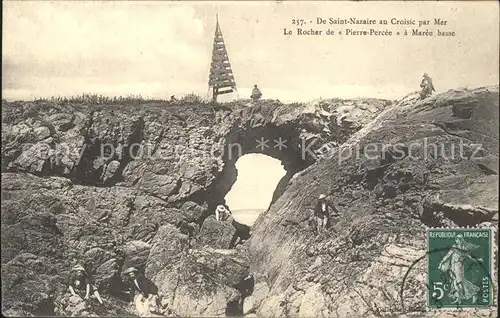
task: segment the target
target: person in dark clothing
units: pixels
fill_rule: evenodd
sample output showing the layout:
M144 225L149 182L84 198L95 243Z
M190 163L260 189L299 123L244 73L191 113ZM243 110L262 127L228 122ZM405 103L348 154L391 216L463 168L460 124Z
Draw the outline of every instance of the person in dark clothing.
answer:
M428 75L429 74L425 73L424 72L422 81L420 85L420 86L422 89L421 93L420 94L421 98L424 98L432 94L433 91L435 91L435 89L433 85L432 80Z
M331 216L339 216L338 210L326 200L326 195L322 194L318 197L318 200L314 208L314 216L316 223L316 231L319 233L324 231L328 229L330 225L330 220Z
M99 302L103 305L103 302L97 290L93 285L90 279L83 266L78 264L72 268L72 273L69 280L68 285L69 285L69 289L72 295L82 297L75 291L81 291L85 290L85 295L84 299L88 301L91 291Z
M249 275L233 287L237 289L241 293L242 297L248 297L248 296L252 295L253 291L254 291L255 279L253 275L254 274L249 274Z
M244 242L249 239L251 235L251 231L250 227L244 224L242 224L233 219L232 218L231 222L233 226L234 226L236 230L230 243L230 248L234 248L236 245Z
M253 102L255 102L259 100L262 96L262 94L260 90L257 86L258 85L254 85L251 96L250 96Z
M122 273L128 277L129 281L128 283L130 292L132 296L139 294L142 296L142 301L149 299L153 296L158 296L158 287L150 280L143 275L139 274L137 268L131 267L126 270Z
M236 298L231 301L227 304L226 311L226 316L230 316L233 317L237 316L241 316L241 310L243 307L244 302L246 297L249 297L254 291L255 280L253 274L249 274L247 277L241 280L236 284L231 286L240 292L241 297Z

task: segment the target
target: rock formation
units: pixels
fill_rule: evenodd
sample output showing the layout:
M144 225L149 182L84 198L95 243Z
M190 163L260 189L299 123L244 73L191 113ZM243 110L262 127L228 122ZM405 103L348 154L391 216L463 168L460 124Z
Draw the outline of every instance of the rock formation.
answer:
M10 315L139 315L123 293L121 270L134 265L159 287L163 301L156 314L190 316L248 315L335 316L384 315L425 311L425 264L421 261L409 272L401 295L403 278L411 264L425 253L425 230L427 226L480 225L498 221L498 87L441 93L422 101L409 97L397 102L372 99L344 100L322 100L307 104L284 105L277 101L264 101L255 108L236 103L221 106L205 105L57 105L45 102L2 102L2 313ZM275 191L271 207L254 223L250 240L234 249L227 249L235 229L228 224L218 224L211 215L236 180L235 163L239 155L259 151L281 160L287 173ZM69 298L66 283L72 264L84 263L100 290L106 305ZM342 213L327 234L315 238L307 224L314 199L320 192L329 194ZM399 145L385 149L366 150L367 144ZM269 147L257 148L260 137L268 140ZM285 148L274 147L280 137L287 142ZM435 144L442 146L436 153L428 149ZM458 146L461 156L449 156ZM253 273L254 283L244 279Z
M422 100L405 99L384 110L376 119L351 136L345 143L296 176L283 194L255 224L250 242L251 270L258 273L257 283L263 285L264 294L253 306L259 316L391 316L414 312L422 314L426 311L426 291L425 235L427 227L493 225L497 227L498 213L498 87L463 91L451 91ZM318 193L327 193L343 214L334 221L333 227L327 235L314 238L304 216L310 213Z

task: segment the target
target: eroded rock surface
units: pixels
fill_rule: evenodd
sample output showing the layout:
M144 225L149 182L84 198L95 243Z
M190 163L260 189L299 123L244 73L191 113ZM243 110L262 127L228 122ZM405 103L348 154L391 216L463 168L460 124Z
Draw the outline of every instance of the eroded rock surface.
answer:
M408 276L402 299L400 294L401 278L413 261L425 253L425 226L477 225L498 221L498 132L498 87L468 91L451 91L419 101L410 97L396 103L383 100L324 100L306 104L283 105L276 101L265 101L253 108L236 103L221 107L206 105L169 106L156 104L133 106L54 105L50 103L2 103L2 313L12 315L56 315L90 316L139 315L138 309L123 296L121 270L135 265L151 279L163 295L161 305L154 315L209 316L239 315L278 316L339 316L386 315L425 310L425 264L419 262ZM255 141L262 137L272 141L280 137L288 141L289 147L280 151L271 146L263 152L283 161L287 174L275 191L271 208L259 218L253 227L251 241L228 250L235 228L230 223L218 223L211 215L236 179L234 164L238 157L238 143L242 154L260 152ZM86 302L68 296L66 287L69 270L75 263L84 263L100 290L106 305L101 307L94 299ZM307 223L314 199L320 192L326 192L342 212L329 233L314 237ZM397 152L375 150L373 157L345 155L371 143L402 144L403 158L396 157ZM431 143L445 145L431 158L415 160L408 155L422 155ZM468 158L450 159L443 156L461 142L466 144L459 150ZM474 143L483 145L478 156L472 156ZM255 285L247 286L249 273L255 276Z
M341 146L293 178L286 191L255 224L250 242L251 266L258 276L257 282L265 285L269 292L253 309L259 316L389 316L411 313L434 315L426 312L426 231L428 227L451 226L492 226L497 228L498 210L498 87L463 91L451 91L422 100L407 98L384 110L376 119L352 136ZM327 193L332 202L339 208L341 216L334 220L332 229L323 236L315 237L308 225L306 216L312 212L315 198L321 193ZM495 313L495 308L486 310L486 314Z

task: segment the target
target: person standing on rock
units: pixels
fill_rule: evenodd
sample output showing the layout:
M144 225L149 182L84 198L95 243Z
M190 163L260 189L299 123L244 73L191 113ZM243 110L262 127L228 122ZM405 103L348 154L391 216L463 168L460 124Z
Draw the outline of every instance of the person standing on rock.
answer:
M254 85L254 87L252 91L251 98L254 103L258 101L262 96L262 94L260 90L257 86L258 85Z
M319 197L314 209L314 217L316 221L316 230L318 234L323 232L327 230L330 225L330 219L331 215L335 216L339 216L338 210L326 200L326 195L322 193ZM333 213L330 212L332 209Z
M72 268L72 273L70 277L69 284L69 290L73 296L80 296L74 290L85 290L86 293L84 299L88 301L91 290L94 295L101 304L103 304L103 302L98 291L93 285L85 269L82 265L78 264Z
M420 85L420 86L422 89L421 94L420 92L421 98L425 98L430 95L431 95L434 90L435 92L435 89L433 85L432 80L428 75L429 74L425 73L424 72L422 81Z

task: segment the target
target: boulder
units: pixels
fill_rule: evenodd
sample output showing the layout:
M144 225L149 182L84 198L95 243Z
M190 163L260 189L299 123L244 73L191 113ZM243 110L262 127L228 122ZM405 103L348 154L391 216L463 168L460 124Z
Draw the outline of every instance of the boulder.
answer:
M84 258L85 268L91 273L95 286L100 290L106 289L111 290L113 284L116 284L119 277L119 264L120 262L116 253L104 250L101 248L96 247L89 250L85 253Z
M157 233L152 243L148 258L145 272L148 277L154 277L166 269L170 269L175 268L176 265L186 252L188 248L188 236L181 233L177 228L172 225L166 225L159 228Z
M230 304L238 304L239 308L242 303L242 296L235 286L248 275L248 260L246 253L242 253L236 250L193 249L188 251L168 267L164 268L155 275L153 281L156 282L163 296L163 308L169 308L178 315L185 316L224 316Z
M202 226L200 230L199 239L197 243L200 246L206 246L214 248L218 248L227 249L231 247L231 242L235 233L236 233L236 228L228 221L217 221L213 215L211 215L205 219Z

